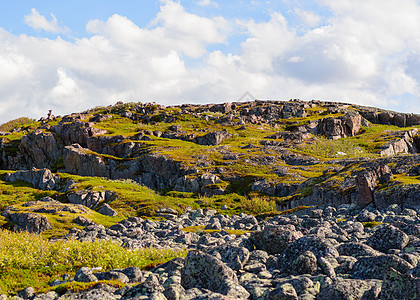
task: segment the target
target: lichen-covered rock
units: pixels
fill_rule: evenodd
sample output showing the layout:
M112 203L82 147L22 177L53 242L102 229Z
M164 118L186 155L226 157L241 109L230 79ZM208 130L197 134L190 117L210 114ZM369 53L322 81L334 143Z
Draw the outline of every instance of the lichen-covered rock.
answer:
M382 253L378 251L367 245L360 242L347 242L349 243L345 243L339 244L336 248L337 250L340 255L357 257L356 258L364 256L378 256L382 254Z
M196 143L197 143L201 145L218 145L224 141L226 139L230 138L232 135L225 130L221 131L217 131L211 132L203 136L197 137L195 139Z
M189 252L186 258L184 267L182 270L182 285L185 289L189 289L195 287L203 288L232 297L249 297L249 293L244 288L240 286L235 272L219 259L213 256L197 250L194 250Z
M244 265L248 262L249 256L249 251L247 248L226 244L227 245L218 246L208 251L209 254L212 254L216 252L220 254L221 260L227 264L230 268L236 271L242 269Z
M22 212L23 213L10 213L7 218L12 222L14 231L26 231L30 233L34 233L38 234L44 231L52 229L51 225L47 218L43 216L38 214Z
M289 262L288 263L290 269L288 271L287 268L287 263L281 267L286 270L290 273L295 275L304 274L314 274L316 273L318 268L317 265L317 259L314 253L310 251L305 251L294 259L293 261Z
M368 257L362 257L355 263L353 268L352 277L356 279L382 279L384 274L388 269L393 268L401 273L405 273L414 267L412 265L403 259L395 255L380 255L382 256Z
M293 286L289 283L285 283L274 289L270 291L266 294L264 299L283 300L297 300L298 298L297 294Z
M270 227L266 227L261 231L253 232L250 238L253 243L257 249L265 251L270 254L280 254L293 242L304 236L300 231L296 231L294 225L287 225L285 226Z
M112 271L108 271L110 272L102 272L96 273L94 274L98 280L117 280L122 282L123 283L128 283L130 280L127 275L126 275L122 272Z
M321 290L316 299L319 300L330 300L334 299L347 300L355 300L364 299L364 295L374 287L381 284L379 280L366 280L346 279L342 279L334 282L333 284L329 285Z
M373 248L377 250L381 251L385 253L390 249L403 249L407 245L409 241L409 237L405 233L399 229L391 225L383 225L375 231L373 235L368 238L367 243L369 245Z
M119 214L106 203L103 204L103 205L97 212L104 215L111 216L115 216Z
M390 300L399 299L412 300L420 298L420 278L415 278L410 274L402 274L394 269L388 270L383 278L383 283L381 293L381 300Z
M94 282L98 281L97 277L94 275L91 269L86 267L82 267L77 271L75 275L74 280L80 282Z

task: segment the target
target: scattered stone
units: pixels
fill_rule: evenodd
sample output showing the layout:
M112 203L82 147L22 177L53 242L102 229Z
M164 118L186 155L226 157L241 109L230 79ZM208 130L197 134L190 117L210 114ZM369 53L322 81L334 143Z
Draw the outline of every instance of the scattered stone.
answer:
M115 216L119 214L106 203L105 202L101 208L96 211L99 213L108 216Z

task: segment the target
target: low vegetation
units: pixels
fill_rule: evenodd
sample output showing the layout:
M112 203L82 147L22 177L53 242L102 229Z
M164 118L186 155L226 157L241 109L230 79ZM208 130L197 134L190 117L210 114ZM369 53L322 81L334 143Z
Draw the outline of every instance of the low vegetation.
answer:
M45 292L51 289L48 285L52 280L59 279L62 274L74 274L81 267L99 268L104 271L132 266L136 266L142 269L168 261L176 257L182 257L186 255L186 251L178 249L157 249L147 248L132 250L128 250L113 242L109 241L82 242L76 241L58 241L54 242L48 241L39 236L26 233L14 233L4 230L0 230L0 293L13 293L31 285L39 292ZM63 288L70 289L75 288L68 286Z
M12 120L0 125L0 131L7 131L9 132L13 130L14 129L25 127L29 127L29 125L35 125L33 124L37 121L36 120L25 117L22 117Z

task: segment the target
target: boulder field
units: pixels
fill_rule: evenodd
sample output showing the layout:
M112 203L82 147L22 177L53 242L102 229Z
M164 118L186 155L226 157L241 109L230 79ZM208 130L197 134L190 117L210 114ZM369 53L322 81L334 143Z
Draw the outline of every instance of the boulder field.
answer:
M369 208L361 210L356 205L342 205L336 208L330 206L303 210L292 214L273 217L265 220L257 220L254 216L245 214L228 216L220 214L213 210L190 210L180 215L170 210L161 210L160 214L167 217L161 221L146 220L138 217L130 217L108 228L82 218L77 221L86 226L82 229L73 229L63 238L90 241L97 239L111 239L128 248L148 247L163 248L186 248L190 251L185 258L177 258L147 271L132 267L104 272L83 267L71 278L64 276L50 285L58 285L68 281L95 282L102 280L119 280L127 285L119 289L102 283L82 292L59 295L55 292L35 295L34 290L29 287L20 292L17 299L309 299L420 299L420 215L418 211L392 205L383 210ZM201 225L205 228L201 231L189 231L185 229ZM243 231L238 234L229 234L234 229Z

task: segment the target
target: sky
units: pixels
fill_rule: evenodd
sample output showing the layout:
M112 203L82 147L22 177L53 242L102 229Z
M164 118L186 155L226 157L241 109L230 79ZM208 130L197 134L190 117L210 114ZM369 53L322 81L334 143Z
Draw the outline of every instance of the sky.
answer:
M18 117L25 116L37 119L46 115L50 108L56 116L81 111L98 106L106 106L118 102L155 102L165 105L189 103L217 103L237 101L246 93L256 99L277 100L291 99L336 101L377 107L404 112L420 113L420 0L308 0L246 1L190 0L186 1L166 0L157 1L120 0L59 1L45 0L0 0L0 124Z

